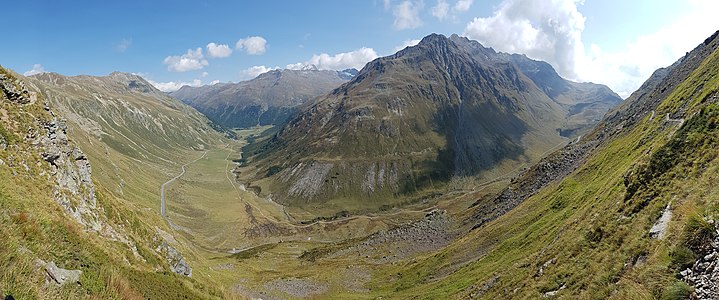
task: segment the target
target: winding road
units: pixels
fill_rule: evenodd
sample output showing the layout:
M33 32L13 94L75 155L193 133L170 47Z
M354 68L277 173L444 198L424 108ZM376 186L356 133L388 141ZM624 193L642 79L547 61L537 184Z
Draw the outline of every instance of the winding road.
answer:
M173 178L162 184L160 189L161 191L161 215L166 219L167 219L165 207L165 189L167 184L171 183L185 174L186 170L185 168L189 165L196 162L201 159L205 157L208 151L205 151L202 155L202 156L196 159L181 166L181 173L176 176Z

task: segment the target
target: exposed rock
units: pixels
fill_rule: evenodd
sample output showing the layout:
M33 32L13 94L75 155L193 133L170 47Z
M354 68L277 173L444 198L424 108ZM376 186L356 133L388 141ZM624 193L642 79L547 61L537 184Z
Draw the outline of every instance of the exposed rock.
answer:
M672 213L671 208L669 203L667 205L663 212L661 216L655 223L651 228L649 232L650 237L656 239L663 239L666 235L666 230L672 218Z
M562 285L559 289L547 292L543 294L543 297L551 297L555 296L562 290L566 288L566 284L562 284Z
M4 93L8 100L21 104L26 104L31 102L30 94L21 80L9 76L4 74L0 74L0 89Z
M717 299L719 296L719 268L716 267L719 265L719 228L714 228L716 230L714 239L711 244L711 248L705 253L701 253L699 258L692 267L682 271L680 273L681 278L690 285L695 288L691 299Z
M551 265L555 263L556 263L556 258L553 258L553 259L546 261L538 270L535 276L537 277L543 275L545 269L549 267Z
M450 229L452 222L444 210L433 210L420 220L404 224L392 229L378 232L368 237L365 241L358 245L332 253L327 257L337 257L349 254L356 254L373 261L377 263L388 263L398 261L418 253L433 251L441 248L449 244L455 236Z
M52 260L50 262L44 265L44 269L48 278L58 286L63 286L67 284L74 283L79 283L82 272L81 270L70 270L59 268Z
M186 262L180 253L180 252L166 242L163 241L155 250L160 253L163 253L168 263L170 268L174 273L190 277L192 276L192 269Z
M97 206L95 195L95 187L91 179L92 172L90 163L84 153L72 143L68 141L65 122L56 118L42 124L47 133L41 134L32 133L27 136L34 139L33 143L43 149L41 154L44 160L50 163L55 180L57 184L54 193L56 201L61 204L65 211L88 230L100 232L103 228L103 223L100 218L101 208Z
M327 176L330 170L333 166L333 164L317 162L316 160L309 163L300 163L294 168L292 170L290 174L291 177L297 176L293 184L288 191L288 195L308 198L314 197L320 192Z

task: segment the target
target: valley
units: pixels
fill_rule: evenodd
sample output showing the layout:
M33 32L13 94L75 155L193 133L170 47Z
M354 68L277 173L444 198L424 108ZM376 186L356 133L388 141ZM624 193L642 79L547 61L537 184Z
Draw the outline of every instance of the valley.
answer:
M212 43L163 60L166 71L177 75L175 82L154 82L158 73L112 72L106 75L65 75L38 69L24 74L0 66L0 297L6 299L616 299L716 299L719 294L719 108L719 30L667 66L656 70L632 93L622 97L606 85L589 82L553 55L547 62L535 58L548 52L505 53L470 37L430 33L382 55L367 47L340 55L319 54L304 62L233 70L240 82L214 80L210 65L233 55L258 60L267 52L289 45L250 35L231 45ZM504 15L497 13L490 19L475 19L463 34L471 35ZM458 1L439 18L457 19L463 11ZM593 64L603 53L593 43L591 57L571 62ZM306 32L297 46L296 53L310 46L311 34ZM646 71L622 66L615 69L639 74ZM395 7L396 17L415 7ZM552 44L552 53L563 54L563 45ZM504 2L497 10L511 9L512 3ZM386 1L384 11L396 4Z

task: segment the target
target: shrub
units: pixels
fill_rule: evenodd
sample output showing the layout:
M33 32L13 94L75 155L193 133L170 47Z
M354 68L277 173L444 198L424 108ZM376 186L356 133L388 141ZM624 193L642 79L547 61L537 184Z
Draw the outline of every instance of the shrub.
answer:
M692 266L696 260L696 256L694 252L686 246L682 245L678 245L671 251L670 256L671 260L670 264L670 268L671 268L677 271L680 271Z
M661 297L662 300L668 300L689 299L692 292L692 289L686 283L677 280L667 287L665 289Z

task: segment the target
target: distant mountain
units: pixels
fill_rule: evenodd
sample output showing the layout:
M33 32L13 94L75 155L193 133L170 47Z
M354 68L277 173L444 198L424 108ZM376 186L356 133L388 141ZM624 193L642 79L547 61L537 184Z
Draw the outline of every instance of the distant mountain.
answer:
M357 74L357 70L353 69L338 71L318 70L315 66L311 65L299 70L273 70L262 74L251 80L237 83L212 85L197 87L185 86L175 92L171 92L172 96L192 106L219 124L229 127L249 127L258 125L281 124L301 105L318 96L328 92L349 80Z
M272 191L276 198L286 203L312 203L345 199L383 199L379 204L391 203L391 199L439 188L452 178L469 176L494 177L540 157L548 150L561 144L594 124L606 110L622 100L605 86L573 83L559 77L548 64L530 60L525 57L502 54L465 38L433 34L424 38L418 45L368 63L353 80L305 107L276 134L266 140L246 147L245 154L250 163L246 170L247 180ZM577 115L589 117L581 122L572 121Z

